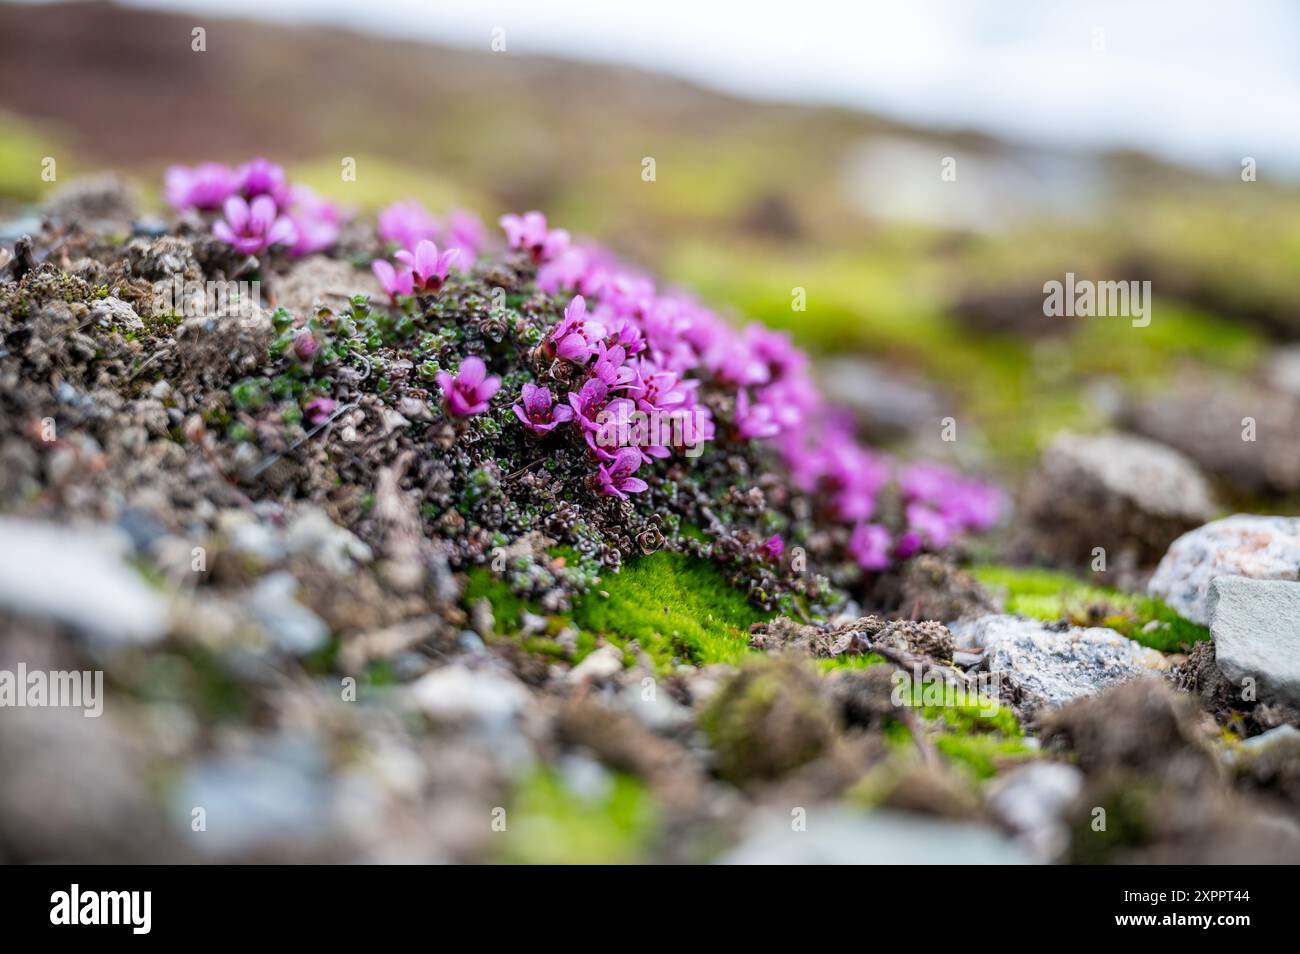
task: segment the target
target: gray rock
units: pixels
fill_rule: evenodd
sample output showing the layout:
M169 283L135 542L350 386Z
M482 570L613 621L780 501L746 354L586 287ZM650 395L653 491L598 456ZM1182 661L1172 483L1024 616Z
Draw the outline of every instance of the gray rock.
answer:
M1075 766L1057 762L1039 761L1020 767L990 783L987 799L992 815L1007 828L1016 833L1017 841L1034 857L1044 862L1056 861L1064 852L1068 843L1068 828L1064 821L1064 813L1083 787L1083 773Z
M122 560L130 545L126 534L109 528L85 530L14 518L0 517L0 607L30 618L67 625L87 635L110 644L147 643L163 637L169 626L169 609L165 599Z
M1130 679L1152 674L1167 667L1164 656L1110 629L1098 627L1072 627L1061 630L1049 629L1042 622L1009 615L994 615L952 625L954 635L986 650L984 669L1003 678L1024 707L1031 710L1044 705L1057 706Z
M253 558L259 566L270 566L278 563L286 557L287 551L274 528L260 522L250 513L229 509L221 514L217 525L225 535L232 550L244 556Z
M1265 364L1264 372L1267 382L1274 388L1296 397L1300 398L1300 345L1291 345L1275 349Z
M1256 579L1300 580L1300 517L1236 515L1206 524L1183 535L1173 542L1149 582L1148 593L1162 599L1187 619L1205 625L1209 620L1207 601L1210 583L1218 576L1241 576Z
M356 563L369 563L373 557L371 549L350 531L338 525L319 507L305 506L300 508L291 521L284 536L285 546L291 554L311 557L320 565L338 577L353 572Z
M297 580L287 572L276 572L262 578L252 590L249 600L250 609L254 617L267 632L276 649L295 655L304 655L322 647L328 639L329 627L315 614L294 599L298 586Z
M1300 705L1300 583L1276 580L1261 580L1221 575L1211 583L1208 603L1210 631L1215 643L1215 659L1225 677L1238 685L1246 678L1255 680L1261 700Z
M1127 563L1141 565L1155 562L1175 537L1211 518L1214 508L1210 487L1196 465L1180 452L1145 439L1118 433L1086 436L1066 433L1059 436L1043 455L1041 466L1026 491L1022 507L1036 535L1039 549L1052 557L1078 563L1090 562L1096 547L1105 548L1111 568Z
M779 812L760 816L738 846L721 860L726 864L896 864L916 865L939 864L983 865L1030 864L1034 860L997 831L986 826L886 811L858 814L839 807L808 806L805 830L794 830L792 814Z
M576 683L603 683L614 677L623 670L623 650L612 644L607 644L590 653L568 673L569 681Z
M90 311L91 316L100 327L117 329L140 330L144 329L144 322L130 305L120 299L111 296L95 301L92 305Z
M1288 493L1300 489L1300 444L1294 437L1300 430L1300 401L1287 392L1227 379L1197 381L1144 398L1127 411L1124 419L1132 429L1180 450L1198 463L1208 474L1231 483L1236 490L1252 493ZM1242 440L1246 418L1253 422L1253 441Z
M653 731L669 734L683 730L691 724L693 717L690 709L679 702L661 688L652 684L646 686L645 679L653 678L648 676L641 680L630 682L618 693L617 700L619 705L633 714Z
M534 753L525 731L531 695L523 684L508 674L485 668L477 669L458 663L432 671L401 690L401 702L406 708L422 712L438 725L458 728L471 740L490 756L500 771L515 778L527 771L534 762Z
M250 751L232 752L212 757L190 768L170 798L170 814L177 829L187 835L187 842L198 851L218 856L274 847L302 850L320 840L326 831L331 793L324 756L312 740L289 735L255 742ZM195 831L197 818L202 818L203 828Z
M885 440L902 437L915 432L928 425L937 427L941 414L941 403L935 394L915 381L882 364L858 358L830 358L817 364L815 375L829 401L852 410L865 436Z
M518 681L490 670L476 670L460 664L453 664L430 672L404 690L407 704L439 722L452 723L476 723L489 727L512 723L520 717L529 698L529 693Z
M1276 745L1294 745L1300 742L1300 730L1289 724L1282 724L1259 735L1246 740L1241 745L1242 749L1253 754L1258 754L1266 751Z

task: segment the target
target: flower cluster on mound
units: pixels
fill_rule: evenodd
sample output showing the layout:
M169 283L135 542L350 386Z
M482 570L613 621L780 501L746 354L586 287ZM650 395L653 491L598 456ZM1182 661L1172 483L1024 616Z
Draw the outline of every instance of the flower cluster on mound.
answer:
M538 212L501 217L504 242L493 243L476 217L458 211L444 225L413 200L382 210L373 238L371 269L387 300L352 304L370 325L404 329L417 344L406 353L431 376L442 415L429 426L448 428L464 460L459 480L489 480L500 491L518 470L531 471L539 459L561 485L532 502L562 508L587 508L571 525L598 525L608 566L611 546L645 538L650 518L661 543L663 514L675 516L673 537L689 550L703 537L714 555L742 550L749 564L779 565L789 543L826 568L854 565L859 580L995 524L1004 502L998 489L931 463L900 465L856 441L851 416L824 403L811 376L809 358L784 335L754 323L738 327L680 291L659 289L652 279L594 243L575 241ZM287 181L279 167L258 159L235 170L210 164L168 172L167 193L176 208L221 213L211 233L238 252L298 255L331 249L343 216L336 208ZM338 356L344 332L317 316L290 329L295 359ZM325 419L335 405L330 395L316 394L303 413L313 422ZM527 509L516 485L503 503ZM401 353L401 334L382 343ZM768 572L762 589L783 588Z

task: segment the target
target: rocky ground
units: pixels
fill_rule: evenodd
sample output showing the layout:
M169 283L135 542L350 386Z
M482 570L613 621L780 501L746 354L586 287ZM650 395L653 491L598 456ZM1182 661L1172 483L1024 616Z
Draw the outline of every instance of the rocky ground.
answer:
M1243 480L1262 492L1295 489L1289 452L1229 453L1243 414L1190 418L1152 399L1123 411L1124 432L1059 437L999 528L865 570L846 527L832 524L771 448L721 432L742 417L734 395L706 380L699 391L721 434L700 459L659 462L642 494L601 495L581 449L523 433L510 409L530 375L558 386L568 372L544 350L563 309L525 253L493 255L406 310L391 310L367 265L378 244L370 225L347 224L329 254L242 256L213 238L204 219L142 217L119 187L103 180L67 189L34 220L0 227L0 670L104 672L103 714L6 704L0 715L0 858L9 861L573 861L1258 862L1300 860L1300 517L1219 516L1214 479ZM264 301L245 316L192 316L154 308L158 282L257 279ZM464 353L487 354L503 380L491 413L462 418L449 409L444 375ZM874 390L859 433L913 428L914 385ZM1260 429L1287 428L1296 404L1281 386L1268 388ZM884 494L882 521L897 521L905 502Z

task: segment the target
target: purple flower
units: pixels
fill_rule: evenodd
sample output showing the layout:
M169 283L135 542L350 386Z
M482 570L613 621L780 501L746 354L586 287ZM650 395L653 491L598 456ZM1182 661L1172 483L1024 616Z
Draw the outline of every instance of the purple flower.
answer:
M459 250L460 254L454 264L458 270L469 271L486 240L486 231L478 216L466 210L458 209L452 212L449 217L447 240L448 247Z
M314 359L320 348L319 343L310 330L304 329L296 333L293 340L293 352L295 357L304 363L309 363Z
M564 252L569 247L569 234L563 230L549 230L545 216L541 212L531 211L522 216L511 214L503 215L499 222L506 234L509 247L528 252L536 263L549 261Z
M569 392L568 401L574 412L577 422L584 431L594 431L600 426L599 413L604 406L608 395L608 386L598 378L589 378L578 392Z
M231 196L224 203L224 220L218 220L213 227L213 234L243 254L257 254L274 245L292 244L298 238L295 228L290 218L278 214L275 202L270 196L258 195L250 204L239 196Z
M590 373L604 383L612 390L621 389L630 386L634 375L633 369L625 365L626 353L622 346L607 347L603 341L598 344L598 356L596 362L592 365Z
M407 269L398 272L391 263L383 259L375 259L371 265L372 271L380 283L383 290L389 297L391 302L396 305L398 296L408 296L414 294L414 276L411 270Z
M764 542L760 548L760 551L765 558L773 562L778 562L783 554L784 548L784 542L782 538L779 534L773 534L769 539Z
M542 435L549 433L560 423L571 420L575 414L570 407L563 405L555 406L553 396L549 388L540 387L528 382L522 389L522 403L513 405L512 410L521 422L535 434Z
M169 167L165 174L165 194L168 202L178 211L193 209L204 211L214 211L220 209L225 201L237 191L239 183L238 175L226 165L214 162L205 162L190 168L178 165Z
M647 482L633 476L643 460L636 448L621 448L615 455L613 461L599 466L596 476L597 487L602 494L626 499L627 494L642 492L648 489Z
M900 475L899 484L907 501L927 505L943 516L954 532L970 529L979 530L987 529L997 522L1003 508L1003 497L999 490L935 464L920 463L910 466Z
M336 409L336 402L328 397L318 396L308 401L304 408L305 417L310 424L317 425L324 423Z
M586 302L582 296L575 296L566 307L562 321L552 330L547 340L547 350L554 355L580 365L585 364L596 351L596 344L605 337L606 331L602 324L588 317Z
M773 437L779 433L781 429L775 418L774 408L762 403L751 405L747 390L741 387L737 396L735 421L739 435L742 440Z
M807 364L807 358L802 351L795 347L787 333L774 331L757 324L751 324L745 328L745 337L751 356L766 365L769 379L776 381L803 371Z
M457 417L473 416L487 410L489 401L502 384L500 378L494 375L487 376L485 363L478 356L468 356L461 363L455 377L446 372L437 372L436 379L443 392L445 407L450 414Z
M889 564L890 533L886 528L877 524L858 523L852 532L848 546L848 551L862 569L872 571L885 569Z
M909 530L901 534L895 542L894 555L898 560L907 560L921 549L922 543L920 536L914 531Z
M670 370L663 370L643 357L636 365L632 389L638 406L645 412L673 410L685 406L692 399L694 387L698 385L698 381L682 381L678 373Z
M288 194L285 174L282 167L259 157L239 167L237 171L239 192L245 199L250 200L260 196L269 196L277 205L282 207L287 204Z
M396 244L405 249L413 251L421 241L432 240L437 236L438 226L436 221L417 201L397 202L378 213L378 235L383 242Z
M420 240L413 253L404 249L395 252L395 257L409 268L413 274L415 290L434 294L441 290L451 265L459 255L459 249L448 249L440 254L435 243L428 240Z
M960 527L939 512L919 502L913 502L906 505L906 513L908 528L915 532L935 549L941 549L947 546L958 534Z
M297 239L289 250L291 255L301 256L325 250L337 242L340 232L340 213L337 207L308 187L297 185L289 189L290 201L289 216L297 232Z

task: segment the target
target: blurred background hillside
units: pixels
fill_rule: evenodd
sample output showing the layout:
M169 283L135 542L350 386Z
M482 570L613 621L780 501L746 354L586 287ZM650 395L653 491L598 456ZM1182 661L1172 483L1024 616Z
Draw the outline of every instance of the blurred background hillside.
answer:
M663 35L650 9L624 18L624 33L603 35L599 7L562 3L552 15L520 5L213 3L121 6L104 2L0 5L0 217L21 222L46 192L81 174L116 169L156 204L166 164L264 155L363 214L399 197L418 196L437 214L464 205L491 222L503 211L542 208L554 223L604 241L628 258L691 288L720 311L782 327L825 360L821 379L860 412L869 437L883 444L933 430L936 451L1015 477L1061 428L1096 428L1152 394L1181 393L1220 379L1273 396L1300 390L1292 339L1300 338L1300 59L1300 15L1280 2L1229 12L1208 4L1093 4L1085 14L1053 4L921 4L907 13L870 5L850 15L815 2L799 14L701 10L697 36ZM1121 319L1048 319L1042 314L1043 283L1072 272L1081 278L1153 281L1153 323L1143 329ZM1251 506L1257 493L1291 496L1296 487L1227 487L1237 505ZM939 446L939 420L951 414L967 428L956 446ZM341 181L341 157L357 159L357 181ZM58 182L41 181L41 162L56 157ZM193 28L206 30L206 52L191 50ZM791 309L795 288L806 290L807 311ZM1245 158L1257 164L1255 181L1242 181ZM956 181L941 178L946 159L955 159ZM653 183L641 176L647 156L656 162Z

